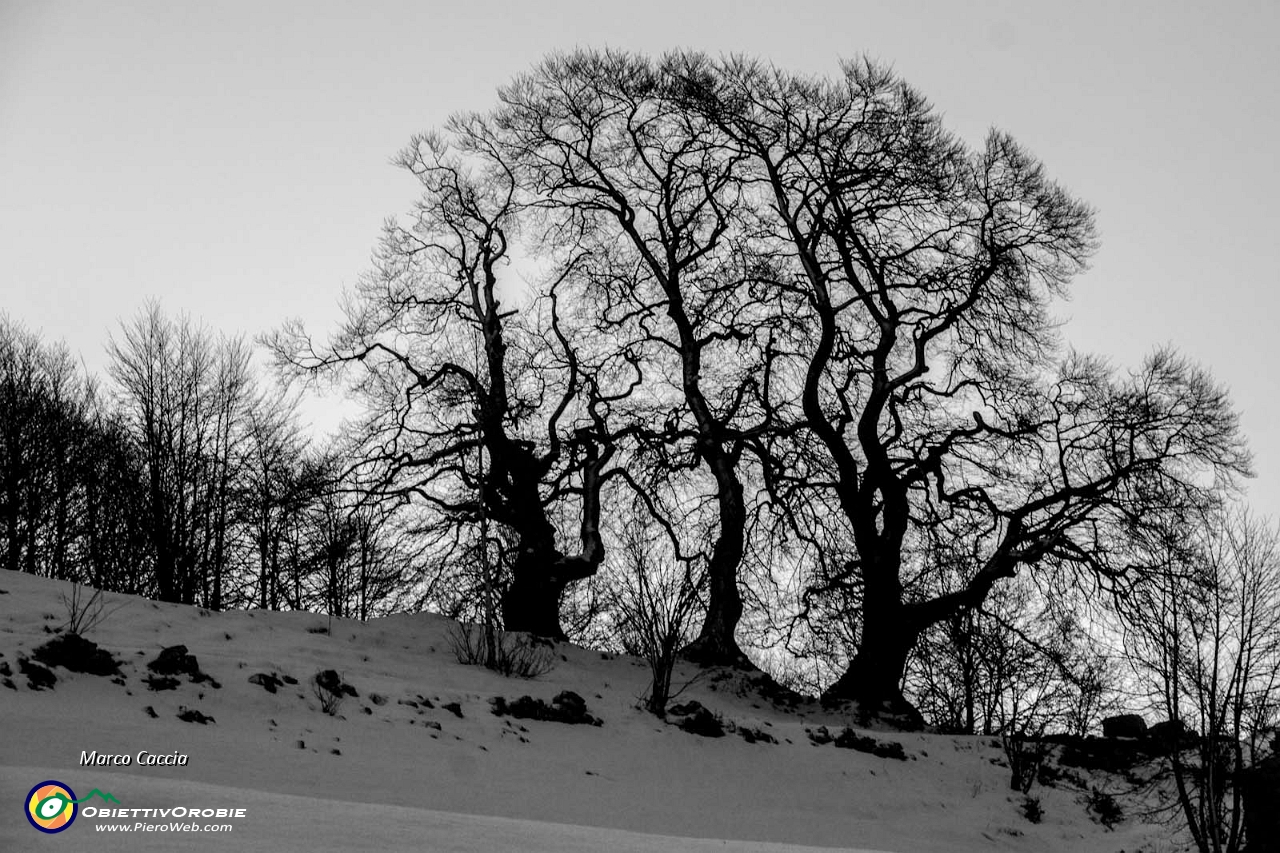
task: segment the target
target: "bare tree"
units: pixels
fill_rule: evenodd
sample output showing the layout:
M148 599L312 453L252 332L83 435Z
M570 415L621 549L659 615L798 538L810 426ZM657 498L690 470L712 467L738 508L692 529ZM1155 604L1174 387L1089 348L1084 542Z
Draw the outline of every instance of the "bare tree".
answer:
M1086 598L1065 584L1047 588L1036 587L1031 577L1019 577L995 588L979 607L961 611L924 631L908 662L903 691L931 725L949 732L990 735L1013 731L1053 730L1082 736L1099 723L1105 709L1113 702L1120 686L1114 675L1116 664L1091 634L1091 626L1102 621Z
M252 396L248 350L239 339L217 339L185 318L168 319L154 302L121 329L121 338L110 342L110 372L117 385L121 408L146 471L147 530L160 600L219 606L228 557L226 534L230 520L231 483L247 409Z
M38 336L0 314L0 564L8 569L91 583L97 587L130 592L145 592L148 588L140 579L148 564L139 549L138 498L138 469L116 417L108 408L96 384L79 369L64 346L44 344Z
M793 353L773 384L782 414L798 402L804 427L816 438L816 455L801 463L785 501L818 487L836 507L853 546L850 560L818 584L855 590L857 651L826 696L911 712L900 691L907 657L925 628L982 604L995 586L1022 569L1080 571L1113 588L1127 573L1119 545L1147 507L1206 502L1213 482L1248 471L1248 458L1225 394L1205 373L1165 350L1124 378L1099 360L1060 352L1049 308L1095 247L1092 214L1047 177L1042 166L1007 135L993 132L976 152L947 132L930 104L888 70L869 62L847 63L836 80L807 79L750 61L680 54L667 61L684 82L684 108L696 111L731 141L724 157L749 170L760 224L757 239L793 322L777 351ZM918 558L938 538L966 543L968 569L962 574Z
M82 438L88 392L65 348L47 346L34 334L0 314L0 524L3 528L0 549L5 569L66 577L71 499L79 449L72 446Z
M463 550L484 524L512 533L515 547L503 553L509 577L501 598L505 628L562 639L558 605L565 586L595 573L605 554L599 529L600 494L614 450L606 424L611 395L564 325L556 287L574 271L571 265L546 285L541 303L528 311L544 324L526 324L517 299L505 297L501 282L510 259L518 206L513 181L502 160L459 120L454 129L462 148L435 134L416 138L397 161L420 181L423 192L409 225L387 224L374 271L364 277L348 304L346 323L327 348L315 349L300 328L289 327L272 340L283 363L305 373L345 376L365 401L368 415L358 427L359 459L353 470L360 490L372 497L413 502L422 514L418 527L445 555ZM557 521L567 514L574 516L577 551L562 546Z
M1137 674L1150 687L1154 705L1172 724L1170 731L1199 733L1189 742L1175 736L1169 744L1169 767L1175 788L1178 813L1201 853L1233 853L1246 848L1241 773L1266 755L1267 740L1280 722L1280 531L1239 510L1202 515L1196 523L1180 525L1155 546L1164 569L1140 587L1126 608L1127 646Z
M705 515L712 520L707 561L707 609L700 634L685 654L708 663L745 664L735 633L744 612L739 573L745 552L749 502L742 472L752 437L768 426L757 401L768 382L771 299L757 284L737 154L714 123L679 103L673 77L647 58L615 52L580 51L550 58L500 91L501 104L484 129L512 165L535 207L545 215L545 239L579 256L592 284L588 292L599 327L625 341L643 368L651 419L639 434L670 469L704 473L701 482L691 477L688 487L704 494Z
M645 507L637 500L623 527L622 538L617 559L620 565L612 576L607 600L615 625L617 638L625 650L644 659L650 667L651 681L645 700L646 710L660 718L665 718L668 701L673 697L672 682L680 651L689 643L689 633L699 606L700 585L694 560L680 557L660 525L648 519Z

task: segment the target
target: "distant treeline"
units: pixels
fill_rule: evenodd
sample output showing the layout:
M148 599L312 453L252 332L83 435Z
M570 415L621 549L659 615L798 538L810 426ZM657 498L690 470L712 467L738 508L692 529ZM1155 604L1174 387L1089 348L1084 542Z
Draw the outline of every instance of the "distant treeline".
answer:
M110 367L106 380L86 375L63 345L43 341L12 318L0 317L0 563L4 568L90 584L98 588L211 608L311 609L360 618L412 605L412 549L381 508L363 505L343 488L341 458L335 449L316 446L298 426L291 404L280 388L252 373L249 347L240 339L217 336L185 318L171 319L153 304L120 329L109 347Z

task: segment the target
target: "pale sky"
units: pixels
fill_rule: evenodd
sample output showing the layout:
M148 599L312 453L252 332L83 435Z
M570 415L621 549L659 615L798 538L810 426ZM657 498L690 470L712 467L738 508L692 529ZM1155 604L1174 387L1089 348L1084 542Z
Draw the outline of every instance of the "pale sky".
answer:
M455 109L487 110L495 88L554 49L603 45L655 53L674 47L752 54L796 70L833 73L840 58L867 54L890 63L944 112L948 126L977 143L991 124L1013 133L1073 193L1097 208L1103 248L1060 310L1068 342L1130 366L1157 345L1171 342L1229 386L1257 458L1250 502L1263 513L1280 515L1280 411L1270 366L1280 361L1275 265L1280 185L1275 153L1280 134L1280 3L1096 2L703 2L699 0L492 2L80 2L0 0L0 308L52 340L63 339L92 370L102 371L107 334L152 296L223 331L256 335L295 315L323 335L336 321L339 292L365 268L383 218L407 211L416 193L413 179L387 163L413 133L437 127Z

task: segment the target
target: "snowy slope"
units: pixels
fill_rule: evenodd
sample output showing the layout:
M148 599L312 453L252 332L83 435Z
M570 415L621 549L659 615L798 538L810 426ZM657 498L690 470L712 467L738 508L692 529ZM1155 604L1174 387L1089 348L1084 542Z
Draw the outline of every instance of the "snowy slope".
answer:
M821 724L838 731L847 721L808 705L789 711L741 689L741 680L703 677L684 693L736 723L770 733L779 743L748 743L739 737L701 738L665 725L635 708L647 684L647 670L636 661L561 645L555 670L526 682L458 664L447 640L451 622L431 615L403 615L364 623L336 620L329 635L326 617L306 613L209 612L122 596L107 596L117 611L88 636L122 660L123 682L59 669L53 690L32 691L16 666L66 618L59 596L69 585L0 571L0 663L9 665L15 689L0 688L0 850L209 850L635 851L690 850L791 851L814 847L893 851L1104 851L1169 850L1162 829L1130 821L1110 832L1090 820L1078 791L1037 788L1046 816L1040 825L1025 820L991 739L873 732L879 740L900 741L912 759L904 762L810 743L805 730ZM94 788L113 794L124 807L247 808L228 835L150 833L111 836L94 824L120 822L82 816L64 833L45 837L26 824L20 804L30 787L48 778L65 782L80 796ZM498 718L488 700L529 694L547 700L566 688L582 695L601 727ZM146 688L147 664L162 647L183 643L221 687L187 682L159 693ZM333 668L358 691L331 717L323 713L307 682L318 670ZM189 758L183 767L81 767L81 752L106 754L181 753ZM272 694L247 679L258 672L288 674L300 682ZM179 708L196 709L215 720L206 726L177 719ZM442 707L457 701L461 719Z

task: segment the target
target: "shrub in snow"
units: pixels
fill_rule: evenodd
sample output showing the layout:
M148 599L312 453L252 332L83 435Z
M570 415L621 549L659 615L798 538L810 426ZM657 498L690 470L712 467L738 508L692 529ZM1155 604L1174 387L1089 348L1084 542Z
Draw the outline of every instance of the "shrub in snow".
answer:
M619 638L626 651L644 659L650 668L651 680L645 703L646 711L664 719L667 703L689 686L672 687L679 651L688 644L689 634L700 605L699 579L694 572L692 563L664 550L664 535L658 526L638 520L644 517L638 514L627 527L621 549L623 571L614 577L605 594L608 607L614 611Z
M555 657L551 650L523 633L507 632L480 625L456 623L450 631L450 640L455 656L459 663L466 665L480 665L506 676L528 679L535 678L551 671L555 665Z
M1112 795L1094 787L1088 796L1087 805L1088 809L1097 821L1109 829L1114 829L1123 819L1123 809Z
M67 617L63 625L64 629L74 634L83 636L107 619L118 607L111 610L106 610L101 589L93 589L91 594L83 584L75 583L70 594L64 593L59 596Z
M1010 770L1010 788L1026 795L1038 777L1051 748L1050 744L1044 740L1042 736L1023 732L1010 732L1002 736L1002 745Z

